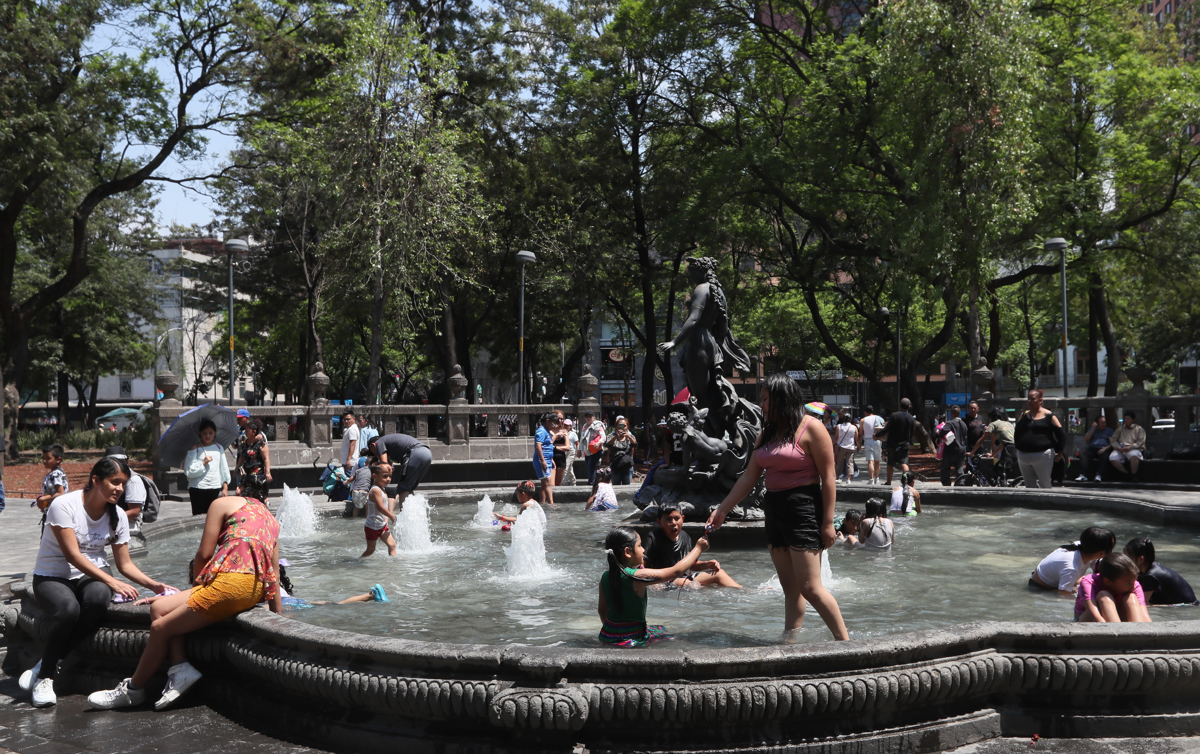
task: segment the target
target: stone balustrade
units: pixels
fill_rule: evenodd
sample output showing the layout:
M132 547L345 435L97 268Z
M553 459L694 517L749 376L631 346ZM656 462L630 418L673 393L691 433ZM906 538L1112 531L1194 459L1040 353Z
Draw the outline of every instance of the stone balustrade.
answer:
M365 414L382 435L401 432L422 440L431 448L435 461L508 461L532 458L534 432L543 413L557 409L576 416L588 410L599 413L599 404L594 397L598 383L586 365L578 387L584 399L575 404L470 404L462 396L467 384L459 369L447 379L453 396L450 404L380 405L352 405L356 414ZM308 380L313 397L311 405L244 406L261 424L269 442L272 469L320 466L336 458L341 443L334 430L334 421L346 407L332 404L323 396L329 380L319 369ZM152 412L155 478L161 489L166 489L171 470L163 467L157 453L158 440L177 418L191 409L172 397L179 379L166 371L156 376L156 384L165 396Z

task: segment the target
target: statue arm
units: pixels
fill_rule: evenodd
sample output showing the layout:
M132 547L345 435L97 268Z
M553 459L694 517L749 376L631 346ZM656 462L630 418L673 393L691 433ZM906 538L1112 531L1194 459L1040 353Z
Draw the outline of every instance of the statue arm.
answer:
M691 303L688 315L674 339L660 344L658 350L659 354L664 354L673 349L677 344L685 339L698 324L704 311L709 293L709 283L703 283L695 288L691 297Z

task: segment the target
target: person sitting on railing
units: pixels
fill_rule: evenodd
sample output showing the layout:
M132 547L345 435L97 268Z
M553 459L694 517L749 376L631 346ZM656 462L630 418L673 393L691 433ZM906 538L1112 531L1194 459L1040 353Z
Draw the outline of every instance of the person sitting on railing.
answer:
M1127 474L1123 463L1128 460L1129 464L1128 481L1138 483L1138 470L1146 443L1146 433L1144 428L1135 423L1135 413L1128 410L1124 415L1122 425L1115 431L1110 439L1110 444L1113 449L1109 457L1111 464L1123 474Z
M400 511L406 498L415 491L428 472L432 462L432 453L428 446L416 438L400 433L377 437L372 440L368 450L379 462L391 464L393 468L393 479L397 479L397 494L396 511Z

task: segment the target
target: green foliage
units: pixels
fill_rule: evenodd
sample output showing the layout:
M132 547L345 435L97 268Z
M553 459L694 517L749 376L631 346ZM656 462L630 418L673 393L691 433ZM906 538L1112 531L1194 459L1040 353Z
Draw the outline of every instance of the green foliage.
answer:
M52 428L35 431L26 431L18 432L16 436L18 450L23 452L28 451L40 450L59 442L58 436L56 430Z

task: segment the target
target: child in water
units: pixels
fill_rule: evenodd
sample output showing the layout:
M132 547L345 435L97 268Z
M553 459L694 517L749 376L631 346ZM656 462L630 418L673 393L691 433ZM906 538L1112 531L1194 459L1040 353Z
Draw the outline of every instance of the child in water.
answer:
M922 512L919 492L915 487L915 475L911 472L904 472L900 478L900 485L893 490L890 501L890 511L903 516L915 516Z
M547 520L545 513L535 499L536 487L533 482L528 480L518 484L514 491L511 502L521 507L516 514L519 516L529 510L534 510L541 520L541 524L545 525ZM493 512L493 518L504 525L501 530L507 531L517 520L516 516L507 516Z
M616 527L604 540L609 568L600 579L598 610L602 623L599 639L604 644L622 647L642 647L663 639L671 638L661 625L650 626L646 623L647 585L670 582L684 574L695 565L701 553L710 547L706 537L699 538L689 554L669 569L647 569L643 567L645 554L638 532L628 527Z
M1082 532L1080 541L1062 545L1052 553L1042 560L1030 576L1029 585L1048 590L1057 590L1061 596L1074 597L1080 580L1084 575L1091 564L1111 553L1115 546L1116 537L1110 530L1097 527L1090 527Z
M1083 577L1080 581L1074 610L1076 622L1114 623L1119 622L1151 622L1142 589L1137 579L1139 571L1133 561L1123 554L1111 553L1100 560L1095 573Z
M596 472L593 492L585 505L585 510L596 512L615 510L619 507L615 492L611 482L612 478L612 472L610 467L599 467Z
M672 567L686 556L693 548L690 535L683 529L684 517L677 503L663 503L660 509L656 528L652 529L643 541L644 551L644 565L652 569L666 569ZM683 577L674 580L674 586L681 587L722 586L736 588L742 588L728 573L723 570L717 560L696 561L691 578Z
M1137 566L1139 573L1137 578L1148 604L1152 606L1165 605L1197 605L1197 599L1192 587L1180 574L1156 562L1154 545L1150 539L1136 538L1127 543L1123 552Z
M888 549L894 544L895 524L887 516L887 506L881 498L871 498L866 503L864 516L858 528L857 542L854 537L847 537L848 544L854 547L869 549Z
M278 573L282 606L286 608L298 608L328 604L327 601L310 601L294 596L294 588L285 570L291 564L284 558L280 558ZM381 584L376 584L369 592L340 601L336 604L345 604L378 601L376 602L390 602Z
M848 509L843 517L835 517L834 524L838 542L844 542L851 546L857 543L857 533L863 517L862 512L856 509Z
M388 549L388 555L393 556L397 555L396 545L388 524L395 524L397 518L391 509L392 501L386 496L385 489L391 479L392 465L385 463L378 463L371 466L372 486L369 492L367 504L368 516L364 525L364 532L366 539L366 549L361 557L368 557L374 553L377 541L382 539Z

